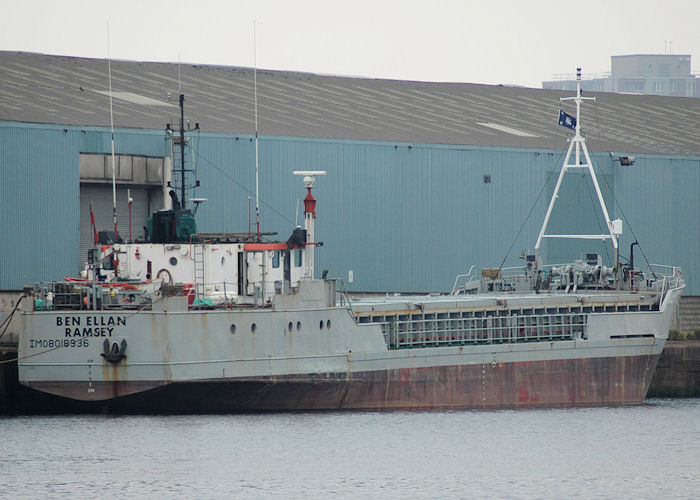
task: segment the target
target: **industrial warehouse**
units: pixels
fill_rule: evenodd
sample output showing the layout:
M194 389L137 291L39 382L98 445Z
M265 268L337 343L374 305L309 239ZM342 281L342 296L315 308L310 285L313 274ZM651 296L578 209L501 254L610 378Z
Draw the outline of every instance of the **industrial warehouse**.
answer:
M316 268L344 279L349 292L449 292L456 276L472 268L518 266L533 249L572 130L556 125L560 109L571 114L570 104L559 102L571 92L473 84L393 81L191 64L111 61L117 208L120 236L136 241L143 239L148 216L164 204L179 154L171 130L180 128L179 95L185 98L189 200L196 200L199 231L255 232L255 206L258 201L262 231L272 239L285 240L300 221L293 218L300 201L295 170L325 170L328 174L317 181L318 210ZM112 168L108 61L0 51L0 232L0 286L5 310L25 284L79 275L92 242L91 205L100 231L112 225ZM586 108L585 134L611 218L624 221L619 251L626 259L637 241L636 262L669 263L682 267L686 286L680 307L690 310L686 330L697 328L694 312L700 291L700 139L700 99L590 92L597 100ZM583 231L598 232L601 221L591 209L595 195L584 175L561 188L566 195L550 221L554 230L574 218ZM553 264L577 258L568 242L546 241L541 252ZM256 200L256 132L259 140L259 195ZM591 249L611 262L601 243Z

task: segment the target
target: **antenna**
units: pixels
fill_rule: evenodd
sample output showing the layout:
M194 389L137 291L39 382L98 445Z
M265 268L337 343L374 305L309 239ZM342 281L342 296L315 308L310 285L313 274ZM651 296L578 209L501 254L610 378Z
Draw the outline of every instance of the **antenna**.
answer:
M109 26L109 22L108 21L107 26L108 64L109 95L110 111L111 141L112 176L113 211L114 235L114 241L118 241L118 224L116 198L116 178L115 155L114 125L113 120L113 106L112 89L111 66L110 39Z
M129 238L128 242L132 242L133 241L132 236L132 204L134 200L131 196L130 189L127 189L127 195L129 214Z
M248 196L248 241L252 241L251 226L252 226L251 219L251 203L252 197Z
M256 37L256 20L253 18L253 34L254 56L254 107L255 129L255 174L256 190L255 201L257 234L257 238L259 241L261 237L260 228L259 191L259 158L258 135L258 119L257 96L257 60Z
M180 94L179 100L180 106L180 147L181 155L180 153L181 161L181 197L180 201L182 210L185 210L186 206L185 193L185 153L184 120L184 94Z

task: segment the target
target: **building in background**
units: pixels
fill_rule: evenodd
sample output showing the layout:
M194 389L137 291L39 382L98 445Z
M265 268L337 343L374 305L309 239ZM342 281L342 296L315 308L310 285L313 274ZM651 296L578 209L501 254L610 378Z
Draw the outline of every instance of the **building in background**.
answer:
M624 55L611 57L611 73L602 75L585 75L582 84L582 88L587 91L607 92L684 97L699 97L698 86L698 80L695 75L691 73L691 55L668 55ZM555 79L551 81L545 81L541 84L543 89L575 90L576 86L575 75L555 75Z
M352 270L351 292L427 292L451 290L456 275L475 268L522 265L521 252L533 249L566 147L569 130L556 124L560 108L574 115L571 104L558 101L572 92L471 84L394 81L263 70L257 71L261 224L263 232L275 232L285 242L294 227L300 189L293 170L326 170L328 175L318 180L316 234L325 244L316 253L316 270L347 279ZM76 275L85 264L85 254L92 241L89 208L92 203L100 230L112 227L111 146L107 60L0 51L0 280L0 291L21 290L24 284ZM161 206L175 160L167 124L179 129L178 94L183 92L189 140L188 159L201 184L189 196L208 199L196 213L199 231L246 232L250 226L249 210L255 191L254 71L248 68L112 60L119 234L141 240L147 214ZM700 141L700 100L604 93L584 109L584 130L611 218L625 221L620 253L628 259L630 245L638 240L644 253L635 252L635 262L681 265L687 285L685 294L700 297ZM553 232L573 220L581 232L596 233L599 222L591 210L595 195L584 179L571 175L549 224ZM566 240L548 240L541 250L546 261L559 264L581 256L569 254ZM597 241L592 250L612 258ZM127 192L133 197L130 228Z

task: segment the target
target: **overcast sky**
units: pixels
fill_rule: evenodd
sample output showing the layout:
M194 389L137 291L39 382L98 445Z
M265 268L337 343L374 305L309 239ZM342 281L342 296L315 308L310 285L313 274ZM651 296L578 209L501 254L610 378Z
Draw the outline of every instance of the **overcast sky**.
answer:
M344 1L322 0L176 0L156 2L149 0L0 0L0 49L101 58L108 57L108 22L111 58L131 60L198 63L253 67L256 52L258 68L380 78L521 85L537 87L557 73L573 73L578 65L588 74L610 71L610 55L675 53L693 55L693 71L697 71L700 48L700 0L434 0L428 1L360 0ZM256 23L257 48L254 52L253 19Z

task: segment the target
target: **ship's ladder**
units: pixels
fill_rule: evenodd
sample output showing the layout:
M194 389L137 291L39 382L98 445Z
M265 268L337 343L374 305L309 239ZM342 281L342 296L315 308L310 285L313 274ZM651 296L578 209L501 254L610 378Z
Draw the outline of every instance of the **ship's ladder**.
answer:
M183 152L180 146L182 139L177 135L173 135L171 139L171 156L172 160L171 177L171 185L180 187L185 186L185 190L189 190L197 184L194 178L194 170L191 166L192 160L187 152L183 157ZM184 141L186 147L189 147L190 138L185 136ZM175 188L179 197L181 194L179 188Z
M196 244L193 247L194 275L195 289L195 297L200 302L204 297L205 287L205 274L204 243Z
M182 170L180 166L183 164L184 159L181 150L179 146L180 142L180 137L174 135L171 140L171 150L172 166L171 173L172 179L171 186L182 186L185 179L182 176ZM181 192L176 191L179 197Z

